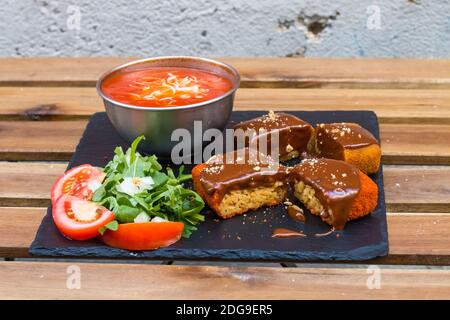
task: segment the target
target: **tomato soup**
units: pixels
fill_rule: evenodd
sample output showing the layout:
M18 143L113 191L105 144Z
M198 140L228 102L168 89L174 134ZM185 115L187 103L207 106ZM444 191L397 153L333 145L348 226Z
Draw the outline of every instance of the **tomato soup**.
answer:
M174 67L153 67L147 69L127 71L111 75L104 80L101 88L105 95L116 101L136 106L153 107L164 107L181 106L198 103L212 99L222 95L232 89L233 85L229 79L216 74L201 70L192 68Z

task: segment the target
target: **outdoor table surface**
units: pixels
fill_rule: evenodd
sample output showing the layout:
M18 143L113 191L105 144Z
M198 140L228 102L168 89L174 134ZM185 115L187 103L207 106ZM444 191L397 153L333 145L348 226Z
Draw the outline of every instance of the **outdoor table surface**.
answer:
M261 298L284 299L390 299L450 298L450 60L315 58L217 58L236 67L242 76L242 84L236 95L235 110L373 110L379 117L380 125L390 251L388 256L355 264L344 263L298 264L270 263L158 261L83 259L45 259L28 256L28 248L46 211L51 185L64 171L91 114L105 110L95 90L96 78L110 68L133 58L0 58L0 279L0 298L91 299L99 298L112 299L130 298L145 299L254 299ZM81 272L81 289L69 290L66 285L68 266L77 265ZM366 285L374 264L381 270L381 288L371 289Z

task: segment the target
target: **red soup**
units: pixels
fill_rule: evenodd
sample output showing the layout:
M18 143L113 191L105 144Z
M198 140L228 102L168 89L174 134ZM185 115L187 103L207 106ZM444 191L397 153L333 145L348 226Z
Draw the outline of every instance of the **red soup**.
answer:
M155 67L146 69L121 72L111 75L104 80L101 88L105 95L114 100L124 103L137 106L154 107L163 107L180 106L198 103L212 99L222 95L232 89L232 82L228 79L219 75L198 69L178 67Z

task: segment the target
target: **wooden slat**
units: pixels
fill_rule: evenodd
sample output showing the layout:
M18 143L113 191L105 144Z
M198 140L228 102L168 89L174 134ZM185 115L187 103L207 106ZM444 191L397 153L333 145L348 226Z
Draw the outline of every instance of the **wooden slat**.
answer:
M218 58L234 66L242 74L242 87L321 87L396 88L448 88L450 84L450 60L384 59L324 58L253 58ZM93 86L99 75L114 66L132 60L128 58L111 57L107 58L56 58L1 58L0 63L0 85L5 86L17 85L62 86Z
M448 232L450 225L450 213L388 213L388 231L390 251L388 257L379 259L379 263L385 263L400 264L408 262L414 264L439 264L446 265L450 264L450 237L448 237Z
M450 167L432 166L384 166L384 180L386 199L389 210L393 211L446 212L450 212ZM0 162L0 206L45 206L49 204L50 190L53 182L63 173L66 163L52 163Z
M47 206L49 202L51 187L56 180L64 171L67 165L64 163L27 163L1 162L0 167L0 205L17 206Z
M375 112L382 123L450 123L450 90L397 90L387 89L383 90L367 89L250 89L242 89L237 92L236 109L249 110L303 110L307 111L330 110L371 110Z
M73 153L87 123L85 120L79 121L0 121L0 160L9 160L13 161L28 160L69 160Z
M380 124L380 130L383 161L384 164L450 164L450 125L438 125L412 124L408 125L402 124Z
M77 144L86 125L86 121L80 120L78 121L0 121L0 160L16 161L25 160L69 160ZM388 164L450 164L450 125L402 124L381 124L380 128L382 141L383 163Z
M446 213L388 213L388 227L390 251L388 256L372 261L381 264L420 264L441 265L450 264L450 237L448 237L448 231L450 227L450 214ZM46 208L12 207L0 207L0 257L28 257L28 248L34 238L40 223L46 212Z
M29 256L28 252L28 248L31 244L35 236L42 219L46 212L46 208L10 208L0 207L0 219L1 223L0 230L0 257L25 257Z
M371 274L366 267L350 268L327 268L323 267L311 268L229 267L199 266L167 266L132 264L59 263L39 262L0 262L0 299L181 299L313 299L448 299L450 292L450 270L434 269L381 268L380 289L369 289L367 283ZM73 273L74 265L80 269L80 289L67 289L68 276Z
M234 110L308 110L312 111L321 110L372 110L376 112L381 122L400 123L450 123L450 90L402 90L388 89L382 90L366 89L238 89ZM0 119L28 120L45 119L72 119L87 118L95 112L104 111L103 105L94 88L56 88L0 87Z
M392 211L407 211L411 212L418 211L426 212L430 211L439 212L450 212L450 167L429 166L384 166L384 182L386 197L386 201L388 205L388 209Z

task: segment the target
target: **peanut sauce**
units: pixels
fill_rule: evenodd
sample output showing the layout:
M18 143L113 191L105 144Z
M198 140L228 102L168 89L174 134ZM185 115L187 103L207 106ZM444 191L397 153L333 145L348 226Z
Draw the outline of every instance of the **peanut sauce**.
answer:
M299 231L296 231L284 228L278 228L274 229L272 234L272 238L287 238L302 237L306 237L306 236L303 232Z
M246 146L248 146L252 143L259 143L259 141L265 141L261 138L267 138L267 151L270 152L271 140L273 133L273 131L278 130L279 140L279 157L285 156L294 151L296 151L300 154L307 152L309 142L313 134L314 130L310 124L292 115L284 113L274 113L272 110L269 114L250 120L242 122L234 126L234 130L241 129L244 131L251 130L255 130L255 135L251 141L246 140Z
M301 181L314 189L315 195L324 208L320 216L324 220L328 222L337 230L343 229L348 219L348 215L351 210L353 202L361 188L359 176L359 171L351 165L342 161L327 159L306 159L291 170L291 177L295 183Z
M328 158L342 160L344 159L344 149L356 149L379 143L378 142L375 137L368 131L356 123L332 123L330 124L320 124L317 126L316 143L317 148L321 156Z
M235 151L226 154L213 157L206 163L206 167L200 172L200 181L207 194L212 194L217 192L219 199L222 199L225 194L232 190L239 190L264 186L271 186L276 182L280 182L283 184L289 184L287 168L273 161L273 159L259 153L255 153L246 148L242 150L242 153ZM227 159L231 159L233 163L228 163Z
M304 217L303 211L302 209L295 205L291 205L287 207L287 212L290 218L295 221L300 222L305 222L306 220L305 215Z

